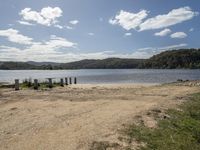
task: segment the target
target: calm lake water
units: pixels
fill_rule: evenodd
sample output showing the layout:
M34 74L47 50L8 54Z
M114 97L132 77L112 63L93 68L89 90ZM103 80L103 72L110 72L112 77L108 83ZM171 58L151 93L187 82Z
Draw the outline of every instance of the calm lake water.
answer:
M165 83L177 81L177 79L189 80L193 80L200 79L200 70L173 70L151 69L83 69L81 70L0 70L0 82L14 82L14 79L20 79L20 81L30 78L35 79L44 80L47 78L57 78L58 81L60 79L58 78L71 77L77 77L79 83L99 84L104 83Z

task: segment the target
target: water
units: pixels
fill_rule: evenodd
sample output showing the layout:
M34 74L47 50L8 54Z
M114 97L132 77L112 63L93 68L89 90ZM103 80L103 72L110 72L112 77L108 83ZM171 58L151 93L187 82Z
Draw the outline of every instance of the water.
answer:
M104 83L167 83L177 81L177 79L189 80L193 80L200 79L200 70L173 70L151 69L83 69L81 70L0 70L0 82L14 82L14 79L20 79L20 81L30 78L35 79L44 80L47 78L57 78L54 80L59 80L59 78L70 77L77 77L79 83L99 84Z

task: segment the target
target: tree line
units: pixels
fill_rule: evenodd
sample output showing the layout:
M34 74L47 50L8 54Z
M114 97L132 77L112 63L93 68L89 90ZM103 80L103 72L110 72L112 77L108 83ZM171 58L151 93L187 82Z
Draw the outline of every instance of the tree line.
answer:
M48 70L69 69L184 69L200 69L200 49L180 49L178 50L171 50L163 52L159 54L155 55L148 59L128 59L114 58L110 58L99 60L90 60L88 59L74 62L66 63L55 63L47 62L49 63L27 62L0 62L0 69L5 70L26 70L30 69L30 70L34 69L43 70Z

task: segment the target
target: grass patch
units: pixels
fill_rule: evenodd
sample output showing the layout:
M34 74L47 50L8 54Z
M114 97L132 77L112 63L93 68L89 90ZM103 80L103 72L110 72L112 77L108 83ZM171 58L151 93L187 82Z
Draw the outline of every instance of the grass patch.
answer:
M49 85L48 81L44 81L42 82L38 82L38 89L42 90L52 88L59 86L60 86L60 83L58 82L53 82L52 87L49 87ZM31 77L30 79L26 79L21 83L20 84L20 88L23 89L34 89L34 82L33 84Z
M30 82L23 82L19 84L20 89L34 89L34 83ZM38 89L41 90L49 89L49 83L47 82L41 82L39 83L38 84ZM0 84L0 89L9 88L15 88L15 85L13 84L6 84L4 85L3 83L1 86ZM61 83L55 82L53 83L51 88L58 87L62 86L59 84Z
M91 150L101 150L114 149L120 146L118 145L120 144L114 143L110 143L107 141L102 141L100 142L94 141L91 146L90 149Z
M200 150L200 93L196 94L194 94L191 98L180 106L180 110L174 110L170 109L165 113L171 117L164 119L158 119L158 128L152 129L148 128L143 125L138 126L136 125L131 125L126 128L123 132L128 138L129 143L130 143L135 140L142 143L145 143L145 146L141 146L141 148L139 149L146 150L196 150Z
M34 83L21 83L20 86L20 88L25 89L34 89ZM43 83L38 83L38 89L42 89L40 90L45 89L49 89L49 85L48 82L41 82ZM53 83L51 88L58 87L60 86L60 83Z

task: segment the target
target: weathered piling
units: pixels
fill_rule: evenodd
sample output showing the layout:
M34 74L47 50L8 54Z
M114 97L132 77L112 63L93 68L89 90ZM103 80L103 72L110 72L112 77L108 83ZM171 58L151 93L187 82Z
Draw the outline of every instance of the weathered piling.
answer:
M65 85L68 85L68 78L65 78Z
M38 90L38 79L34 79L34 89L37 90Z
M19 79L15 79L15 90L19 90Z
M62 77L60 80L60 86L64 87L64 81Z
M52 78L48 78L49 82L48 86L50 87L48 88L52 88L53 86L52 82Z
M74 77L74 84L77 84L77 79L78 78Z
M72 78L70 76L69 80L69 84L72 84Z
M32 79L30 77L28 80L28 87L31 87L32 85Z

